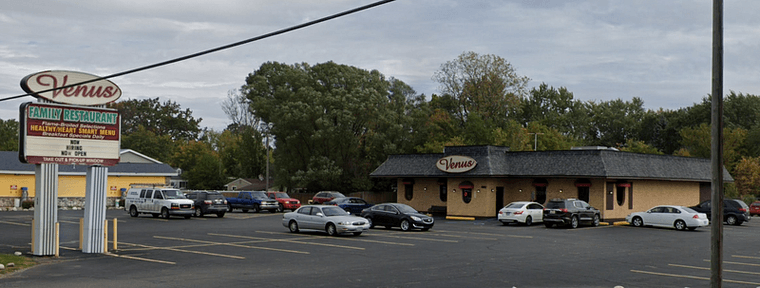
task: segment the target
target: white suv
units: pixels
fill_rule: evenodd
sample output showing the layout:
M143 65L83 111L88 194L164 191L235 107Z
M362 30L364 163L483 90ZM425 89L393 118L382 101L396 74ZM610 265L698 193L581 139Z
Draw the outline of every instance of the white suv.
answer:
M154 187L142 187L138 188L134 187L128 190L125 202L125 208L132 217L136 217L141 213L145 213L152 214L153 217L157 217L160 215L164 218L168 219L172 215L180 215L185 217L185 219L189 219L194 212L194 202L184 196L182 192L177 189L172 188Z

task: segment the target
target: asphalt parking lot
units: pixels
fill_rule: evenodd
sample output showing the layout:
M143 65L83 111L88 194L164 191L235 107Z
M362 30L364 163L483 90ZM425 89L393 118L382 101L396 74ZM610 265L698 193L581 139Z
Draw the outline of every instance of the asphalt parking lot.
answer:
M576 229L548 229L543 226L503 226L494 219L460 221L437 218L434 228L426 232L417 231L403 232L397 229L372 229L359 236L330 237L318 232L291 233L281 225L282 213L228 213L223 219L212 216L191 219L173 218L168 220L145 215L131 219L124 210L107 210L108 221L118 220L118 250L112 250L112 242L108 246L110 254L83 254L78 249L79 218L83 217L83 211L58 211L61 228L61 258L38 257L44 264L0 278L0 287L292 287L659 287L708 287L710 275L710 227L685 232L669 229L616 226L584 227ZM724 287L760 287L760 246L756 243L760 232L760 218L740 226L724 226ZM32 212L0 212L0 253L28 252L30 248Z

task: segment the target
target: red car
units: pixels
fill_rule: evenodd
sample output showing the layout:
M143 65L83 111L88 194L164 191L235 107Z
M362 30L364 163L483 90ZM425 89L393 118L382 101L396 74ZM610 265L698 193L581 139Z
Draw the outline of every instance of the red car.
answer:
M760 201L754 201L749 207L749 212L751 216L758 215L760 215Z
M292 198L285 192L266 192L268 197L275 200L279 203L278 212L284 212L284 210L289 210L294 211L300 207L301 207L301 203L298 199Z
M339 192L333 191L319 191L312 199L312 203L315 204L322 204L322 203L330 201L336 198L342 198L346 197L346 196Z

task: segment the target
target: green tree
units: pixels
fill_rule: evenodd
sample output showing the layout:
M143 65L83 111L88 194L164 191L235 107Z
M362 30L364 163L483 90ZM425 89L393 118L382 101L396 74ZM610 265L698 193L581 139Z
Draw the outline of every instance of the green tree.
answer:
M513 66L507 60L495 55L480 55L474 52L465 52L456 59L442 64L439 70L435 72L433 79L439 83L442 93L451 96L456 102L456 109L453 115L463 123L468 121L470 113L476 112L485 123L498 123L506 117L516 114L519 108L520 100L528 94L526 89L529 78L517 74Z
M644 141L641 141L630 139L625 143L625 146L619 147L621 151L638 153L651 154L663 155L664 154L655 147L645 143Z
M170 161L174 150L176 147L175 141L168 135L157 135L153 132L148 130L143 126L139 126L136 130L131 133L122 135L121 140L121 149L131 149L150 157L163 162Z
M627 142L628 139L636 138L640 128L639 124L645 113L643 106L643 101L635 96L631 102L625 101L620 99L598 103L592 102L589 103L589 110L592 122L587 137L584 142L591 145L598 145L610 147L615 147Z
M0 151L18 151L19 147L18 138L19 140L19 124L16 120L12 119L4 120L0 119Z
M531 89L528 98L522 102L521 109L521 122L526 125L531 122L535 122L558 131L563 134L576 139L587 139L589 136L585 134L590 130L588 126L591 121L587 105L581 101L575 100L573 94L564 87L556 89L543 82L538 88Z
M760 196L760 158L756 157L743 157L738 162L732 174L738 194L741 196L753 195L754 196Z
M681 142L683 149L688 151L687 156L706 158L711 158L711 126L704 123L696 127L688 127L681 130L680 133L682 140ZM723 163L730 173L731 173L743 154L746 155L744 148L744 144L747 134L746 130L739 128L732 129L730 128L724 128L723 137L723 149L724 161Z
M271 133L275 137L276 146L274 157L278 177L275 182L284 186L306 188L310 190L328 189L357 191L371 189L373 184L367 175L391 154L402 152L412 130L409 124L408 97L412 89L399 81L386 79L381 73L329 62L312 66L305 64L287 65L269 61L253 73L249 74L241 91L250 101L251 111L264 122L272 124Z
M191 140L193 141L181 141L170 162L170 166L181 168L183 172L182 177L188 181L188 188L201 190L210 189L222 189L226 179L224 178L222 162L218 154L212 148L210 143L206 142Z
M202 130L199 125L203 118L195 119L192 115L192 111L189 109L182 110L179 104L170 100L161 103L158 98L139 100L134 99L108 104L109 108L114 108L118 110L121 116L122 134L129 134L138 131L139 127L141 126L159 136L168 135L174 140L197 140L201 135Z

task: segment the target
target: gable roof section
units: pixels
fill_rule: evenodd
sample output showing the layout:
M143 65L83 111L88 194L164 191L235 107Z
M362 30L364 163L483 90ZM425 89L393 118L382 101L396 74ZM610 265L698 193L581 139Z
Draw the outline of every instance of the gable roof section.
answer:
M114 166L108 166L108 174L116 176L177 176L177 171L168 165L160 162L156 163L120 163ZM20 163L18 156L18 152L14 151L0 151L0 174L35 174L35 164ZM87 170L87 166L79 165L59 165L59 175L85 175Z
M694 181L711 182L711 163L709 159L624 152L609 150L569 150L526 152L510 152L505 149L493 149L505 147L485 146L458 148L446 147L444 154L426 154L392 155L369 176L374 177L386 177L390 178L407 177L556 177L579 178L636 179L656 179L680 181ZM471 157L477 161L477 167L465 173L446 173L437 169L435 164L438 159L450 155L461 155ZM734 181L724 167L724 181Z

